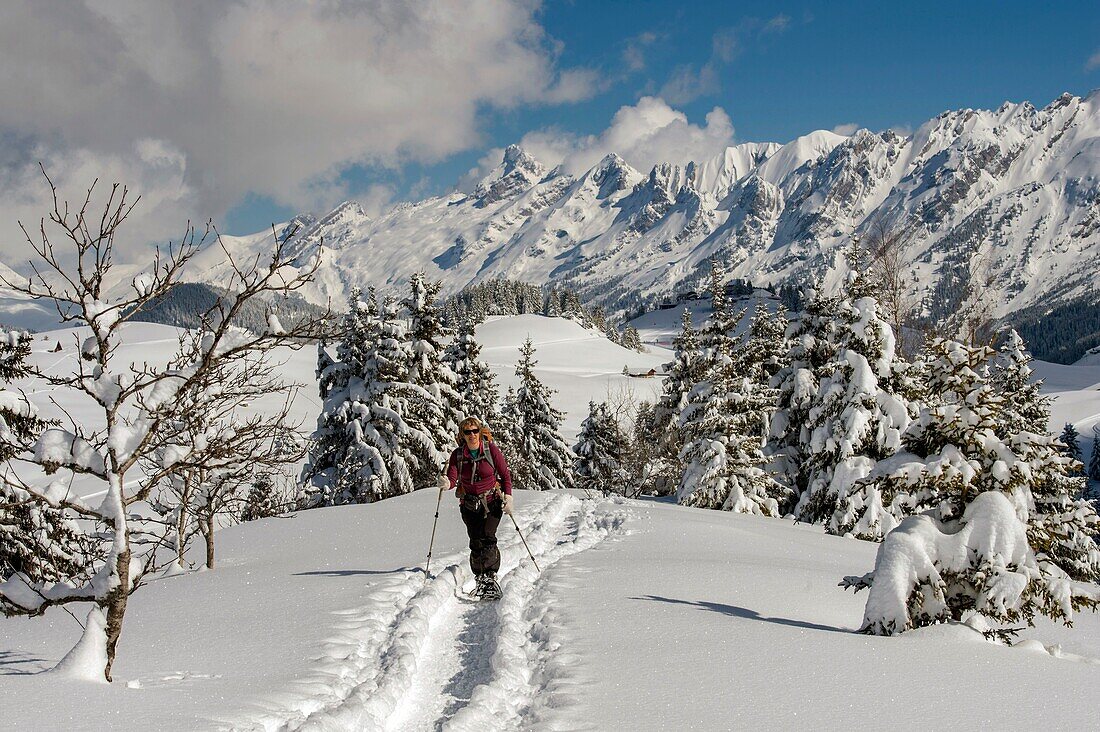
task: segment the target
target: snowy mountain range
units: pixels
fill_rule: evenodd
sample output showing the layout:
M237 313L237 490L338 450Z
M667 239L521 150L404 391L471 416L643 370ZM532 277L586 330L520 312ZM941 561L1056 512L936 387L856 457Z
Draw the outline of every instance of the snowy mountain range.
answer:
M955 310L971 277L980 274L995 316L1030 320L1095 296L1100 286L1100 90L1081 98L1065 94L1040 110L1026 102L988 110L950 110L926 122L910 135L860 130L848 137L820 130L785 144L747 143L730 147L717 157L680 166L662 163L643 173L612 153L578 176L548 167L517 146L507 148L499 165L470 190L398 205L375 219L351 200L320 217L305 213L277 230L281 236L291 233L299 266L311 262L323 241L318 279L303 295L314 303L341 306L351 285L402 288L409 275L420 270L441 281L446 295L472 283L497 277L570 287L585 300L622 312L651 308L670 295L701 287L712 256L727 264L731 275L765 285L822 283L832 289L847 272L843 251L876 222L910 229L906 257L911 275L910 293L933 320ZM219 246L208 247L190 263L186 281L217 284L227 264ZM271 229L254 235L222 238L236 258L270 252Z
M350 284L398 285L418 269L443 281L445 293L494 276L566 286L612 309L648 304L699 285L713 256L728 264L731 275L766 284L823 282L827 288L836 284L846 269L843 250L875 221L911 228L907 257L911 265L911 288L931 318L953 311L969 278L980 268L998 317L1038 304L1051 307L1097 292L1100 254L1100 90L1082 98L1065 94L1040 110L1026 102L988 110L950 110L924 123L911 135L860 130L848 137L820 130L786 144L748 143L727 148L719 157L683 165L659 164L646 173L634 169L613 153L577 177L546 166L517 146L508 147L500 164L472 190L399 205L378 218L370 218L356 202L345 202L322 217L298 216L296 246L303 265L324 244L318 283L306 296L319 303L341 300ZM194 281L210 280L221 266L220 253L211 249L187 274ZM270 231L228 240L232 248L252 252L270 246Z

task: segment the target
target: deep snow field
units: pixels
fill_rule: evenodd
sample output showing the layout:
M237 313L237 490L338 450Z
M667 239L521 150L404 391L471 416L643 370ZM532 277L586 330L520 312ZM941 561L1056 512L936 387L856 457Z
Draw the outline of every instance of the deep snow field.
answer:
M536 572L511 524L501 524L503 600L493 604L467 604L454 591L469 579L465 535L452 494L444 495L430 578L422 573L437 492L428 490L370 505L313 510L228 528L218 534L219 568L162 579L136 592L129 603L113 684L72 681L45 673L75 643L81 628L58 608L37 619L0 619L0 728L16 730L97 729L526 730L713 730L758 728L1091 729L1095 723L1094 694L1100 683L1100 616L1084 615L1072 630L1042 622L1016 648L993 644L965 626L940 626L885 639L857 634L866 597L839 589L840 577L870 571L878 545L824 534L819 528L779 520L684 508L659 500L588 500L581 493L516 493L517 517L542 570ZM572 440L589 402L628 390L652 399L660 380L623 377L622 366L642 372L669 359L668 351L633 354L565 320L523 316L491 320L477 329L484 355L507 388L525 335L535 341L538 375L558 391L554 405L566 412L564 431ZM1069 366L1035 364L1055 402L1052 429L1073 420L1083 437L1100 418L1100 358ZM137 323L126 330L125 357L154 359L172 350L174 329ZM286 354L286 378L307 384L293 406L310 428L319 404L312 385L315 350ZM59 369L72 365L72 334L52 333L35 339L35 360ZM79 419L80 407L42 389L31 396L49 416L51 395ZM679 308L660 313L679 327ZM669 326L651 316L648 331ZM60 338L65 352L45 353Z

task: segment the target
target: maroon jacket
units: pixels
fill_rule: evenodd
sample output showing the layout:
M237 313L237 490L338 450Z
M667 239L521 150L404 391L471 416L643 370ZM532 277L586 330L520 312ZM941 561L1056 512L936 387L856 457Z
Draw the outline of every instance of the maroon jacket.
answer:
M497 474L504 493L510 495L512 491L512 483L510 473L503 454L494 442L483 439L481 443L481 458L475 461L465 445L456 448L451 454L446 473L452 489L457 485L463 493L480 495L490 491L497 485Z

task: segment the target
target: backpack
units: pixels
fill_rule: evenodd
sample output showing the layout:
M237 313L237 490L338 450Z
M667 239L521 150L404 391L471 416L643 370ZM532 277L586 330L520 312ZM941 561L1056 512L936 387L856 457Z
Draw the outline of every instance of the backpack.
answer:
M459 454L457 462L458 466L459 480L460 485L464 466L469 465L475 466L471 469L471 475L475 471L479 472L478 463L488 459L492 467L495 479L498 485L502 484L500 474L497 468L495 459L492 453L492 448L496 445L490 440L486 440L483 444L483 449L479 450L479 456L470 460L466 458L463 446L460 446L456 449Z

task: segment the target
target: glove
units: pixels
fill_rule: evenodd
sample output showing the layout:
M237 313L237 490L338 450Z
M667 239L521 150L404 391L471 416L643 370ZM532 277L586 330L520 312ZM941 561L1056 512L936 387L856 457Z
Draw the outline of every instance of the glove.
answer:
M440 475L436 482L436 486L440 491L445 490L449 490L451 487L449 479L444 475Z
M504 494L502 500L503 512L511 516L513 515L513 498L511 494Z

